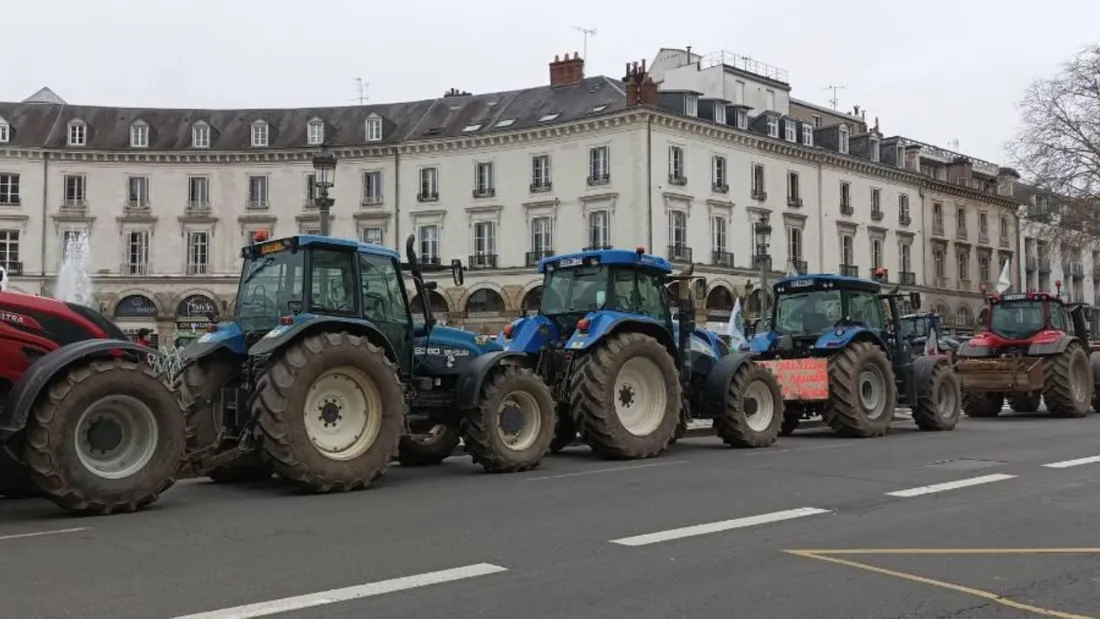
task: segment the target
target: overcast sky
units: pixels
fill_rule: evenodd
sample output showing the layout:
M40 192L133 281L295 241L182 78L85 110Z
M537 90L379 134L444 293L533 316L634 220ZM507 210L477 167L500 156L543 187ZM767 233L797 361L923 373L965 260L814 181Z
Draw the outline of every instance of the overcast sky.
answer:
M357 100L356 77L369 83L369 102L386 102L436 97L452 86L477 93L545 84L552 55L582 49L582 35L574 25L598 30L589 41L587 74L622 77L625 61L653 58L659 47L691 47L702 54L725 49L788 70L794 96L828 106L830 84L847 86L839 92L841 109L858 104L879 118L885 135L898 134L947 147L1000 163L1016 125L1015 103L1032 78L1053 72L1085 44L1100 42L1100 3L1093 0L939 0L888 2L882 0L636 1L548 0L536 3L511 1L255 0L9 0L3 3L6 29L0 40L0 100L21 100L46 84L70 103L162 107L277 107L350 104Z

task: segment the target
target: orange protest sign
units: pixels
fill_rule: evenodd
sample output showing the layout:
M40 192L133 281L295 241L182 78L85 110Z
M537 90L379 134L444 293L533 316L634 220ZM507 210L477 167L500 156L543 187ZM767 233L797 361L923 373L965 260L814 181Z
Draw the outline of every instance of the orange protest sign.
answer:
M804 401L827 400L829 396L828 373L828 360L823 358L805 358L803 359L789 359L758 361L760 365L768 368L777 378L785 401Z

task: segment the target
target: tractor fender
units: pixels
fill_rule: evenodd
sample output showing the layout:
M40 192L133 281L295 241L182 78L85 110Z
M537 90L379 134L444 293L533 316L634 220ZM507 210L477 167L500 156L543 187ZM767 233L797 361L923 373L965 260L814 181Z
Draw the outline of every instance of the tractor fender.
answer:
M91 339L72 343L53 350L37 360L14 385L5 399L3 407L0 411L0 444L25 428L31 408L35 405L44 389L58 375L76 363L94 358L111 358L126 355L137 360L143 353L147 353L151 350L128 340L104 339Z
M1033 342L1028 349L1028 356L1052 356L1063 353L1071 343L1080 342L1077 338L1069 334L1062 333L1059 337L1049 341Z
M527 357L526 353L519 351L493 351L482 355L474 359L466 366L465 370L458 378L456 386L455 403L463 410L477 405L485 379L490 373L508 359L522 360Z
M389 339L374 325L370 321L326 316L312 315L288 325L282 325L268 332L263 338L248 349L248 356L265 356L276 352L303 336L318 332L334 332L343 331L367 338L374 343L382 347L391 361L397 362L396 353Z
M995 347L989 346L979 346L968 341L960 344L955 352L956 358L977 358L997 356Z
M236 323L229 322L220 324L215 332L207 333L184 347L180 354L182 361L186 364L191 364L221 352L226 351L232 355L243 357L247 352L243 334Z
M716 417L724 415L728 392L732 379L740 367L747 363L754 363L753 359L757 356L754 352L734 351L727 356L718 361L707 375L705 384L703 388L702 400L705 410L696 418L709 417Z
M670 354L677 356L675 338L666 325L654 319L631 315L627 315L620 312L601 311L588 314L591 324L586 333L574 332L565 345L565 350L586 350L602 341L606 336L620 331L631 330L648 334L653 336L669 349Z

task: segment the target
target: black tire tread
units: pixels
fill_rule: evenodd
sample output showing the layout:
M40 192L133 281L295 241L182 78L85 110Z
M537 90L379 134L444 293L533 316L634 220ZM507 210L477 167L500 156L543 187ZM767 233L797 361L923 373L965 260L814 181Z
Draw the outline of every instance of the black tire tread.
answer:
M731 379L727 393L723 416L714 419L714 428L719 438L727 445L733 447L758 448L770 446L777 440L785 422L784 407L781 389L777 379L770 370L748 360L738 368ZM761 381L766 383L773 399L773 419L768 428L760 432L755 431L749 426L748 418L742 411L743 393L754 381Z
M930 379L917 386L917 403L912 409L912 418L920 430L927 431L950 431L956 427L961 417L961 384L957 375L953 372L948 364L940 363L933 367ZM940 385L944 381L950 382L955 392L956 409L949 418L945 419L938 414L938 406L936 399Z
M1041 395L1028 393L1016 393L1008 396L1007 400L1010 407L1015 413L1033 413L1037 412L1040 405L1040 401Z
M856 342L849 345L830 359L828 366L830 399L824 416L825 421L836 433L853 438L866 438L882 436L889 432L896 407L897 396L892 367L884 352L869 342ZM860 368L868 362L877 363L882 371L886 390L886 409L879 420L867 419L860 406L857 381Z
M989 392L968 392L964 390L962 397L963 410L968 417L975 418L993 418L999 416L1003 409L1005 399L1003 395L999 393Z
M1071 382L1071 367L1076 362L1082 363L1088 368L1091 379L1091 368L1088 362L1088 357L1083 347L1076 343L1071 343L1062 353L1044 360L1044 386L1043 397L1049 416L1061 418L1079 418L1087 416L1092 401L1093 393L1089 392L1083 403L1075 402ZM1093 385L1091 380L1087 384L1092 391Z
M559 406L555 428L555 433L554 438L550 445L550 454L555 454L574 443L577 438L577 430L576 425L568 408L564 406Z
M410 436L402 436L399 442L396 460L403 466L410 467L421 467L438 465L447 458L452 456L461 441L461 432L458 428L446 427L436 442L426 444L418 442Z
M557 417L556 406L551 392L543 380L528 369L506 365L493 372L482 389L478 407L465 417L463 438L467 450L475 462L491 473L511 473L537 469L548 454L556 433ZM515 391L518 387L532 392L540 407L541 423L539 436L526 455L494 446L496 412L489 409L488 405L504 395L504 389Z

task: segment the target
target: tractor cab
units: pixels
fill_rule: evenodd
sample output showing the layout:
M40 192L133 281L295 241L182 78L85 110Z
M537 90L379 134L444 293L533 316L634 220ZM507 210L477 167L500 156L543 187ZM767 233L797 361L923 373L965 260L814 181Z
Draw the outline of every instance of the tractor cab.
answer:
M939 314L928 312L919 312L900 316L897 332L902 339L906 340L912 349L918 353L936 353L953 352L958 348L959 342L952 338L946 336L942 328ZM929 338L934 338L931 343L935 346L929 346Z
M988 300L988 315L982 331L968 342L971 346L1024 354L1032 344L1053 341L1068 333L1084 341L1089 339L1084 313L1078 309L1083 306L1067 306L1059 297L1043 292L1030 292L1005 295L989 295Z

